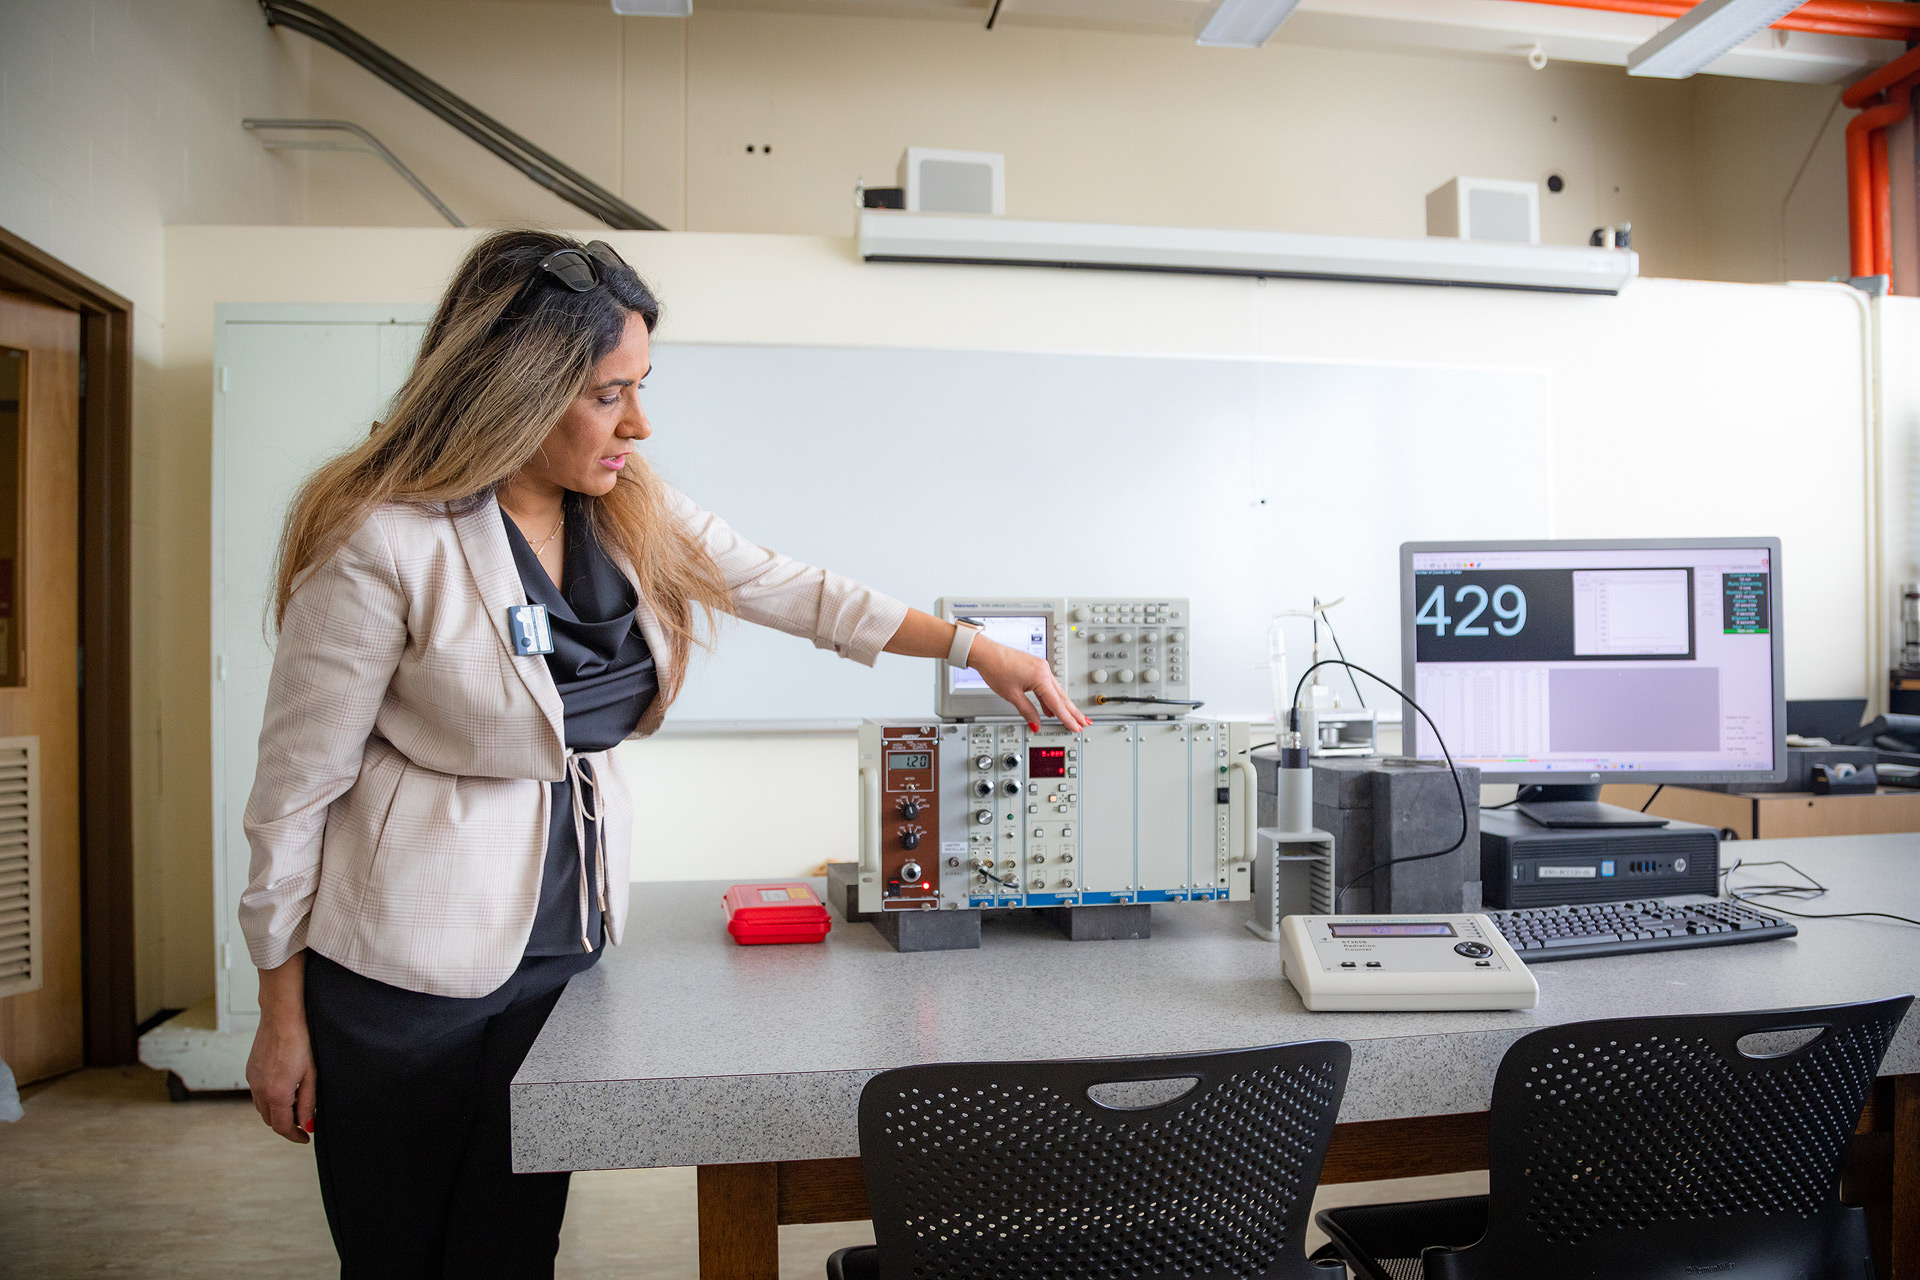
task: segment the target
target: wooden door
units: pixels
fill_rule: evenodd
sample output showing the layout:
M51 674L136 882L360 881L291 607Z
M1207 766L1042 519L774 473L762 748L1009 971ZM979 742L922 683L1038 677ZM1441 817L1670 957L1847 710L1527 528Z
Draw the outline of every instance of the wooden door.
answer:
M22 1083L78 1068L83 1058L78 783L79 318L74 312L0 293L0 1054Z

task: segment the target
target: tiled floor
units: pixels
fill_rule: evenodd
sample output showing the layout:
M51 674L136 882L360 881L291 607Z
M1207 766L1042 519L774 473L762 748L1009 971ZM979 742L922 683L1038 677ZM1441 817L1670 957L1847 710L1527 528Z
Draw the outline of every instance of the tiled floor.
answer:
M0 1128L0 1277L42 1280L74 1276L300 1280L338 1275L307 1149L286 1143L266 1131L243 1098L169 1104L162 1075L142 1068L87 1070L25 1091L25 1119ZM557 1271L562 1280L689 1280L696 1274L695 1195L691 1169L598 1172L576 1175ZM826 1254L844 1244L872 1240L866 1223L781 1228L781 1280L819 1280ZM1485 1190L1485 1174L1336 1187L1322 1193L1319 1205L1471 1193Z

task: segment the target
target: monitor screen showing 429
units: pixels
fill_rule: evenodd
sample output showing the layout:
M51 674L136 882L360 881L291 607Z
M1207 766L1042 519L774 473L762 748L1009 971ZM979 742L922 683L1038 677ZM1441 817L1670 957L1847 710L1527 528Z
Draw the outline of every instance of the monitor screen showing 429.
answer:
M1413 695L1434 720L1458 763L1477 765L1485 774L1765 772L1775 768L1774 554L1770 546L1703 547L1669 546L1448 550L1409 547ZM1441 755L1432 733L1410 712L1414 754L1424 759Z

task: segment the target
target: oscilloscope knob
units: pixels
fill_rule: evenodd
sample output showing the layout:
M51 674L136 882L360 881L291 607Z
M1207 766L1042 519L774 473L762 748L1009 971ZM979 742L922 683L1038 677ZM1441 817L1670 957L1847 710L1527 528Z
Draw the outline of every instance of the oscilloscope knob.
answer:
M1121 668L1116 674L1118 681L1123 684L1129 684L1134 682L1135 674L1131 669L1125 668Z
M1132 639L1132 633L1128 631L1120 631L1115 634L1114 639L1117 643L1129 643Z
M1169 643L1177 644L1182 640L1183 634L1178 628L1167 631L1166 638Z
M1160 673L1155 669L1149 668L1141 673L1141 679L1143 682L1154 683L1159 681L1160 677Z
M922 813L922 806L918 798L910 796L901 800L898 806L899 817L909 820L917 818Z
M901 877L903 881L919 881L923 875L923 868L915 861L910 860L901 867Z
M1077 607L1072 610L1070 614L1070 620L1076 622L1084 622L1087 618L1088 614L1086 609Z
M1094 684L1103 684L1107 682L1109 678L1108 672L1103 669L1096 669L1090 673L1089 678Z
M1100 631L1090 632L1088 638L1089 642L1095 644L1102 644L1106 643L1108 638L1107 633Z
M921 841L921 833L913 829L908 829L901 832L900 841L903 848L910 850L916 849Z

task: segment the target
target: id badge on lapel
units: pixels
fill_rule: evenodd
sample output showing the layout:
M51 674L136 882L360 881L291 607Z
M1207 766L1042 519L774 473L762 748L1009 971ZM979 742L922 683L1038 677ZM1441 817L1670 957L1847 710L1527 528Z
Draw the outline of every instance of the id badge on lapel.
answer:
M554 652L548 614L545 606L528 604L508 607L508 622L515 656L532 656L550 654Z

